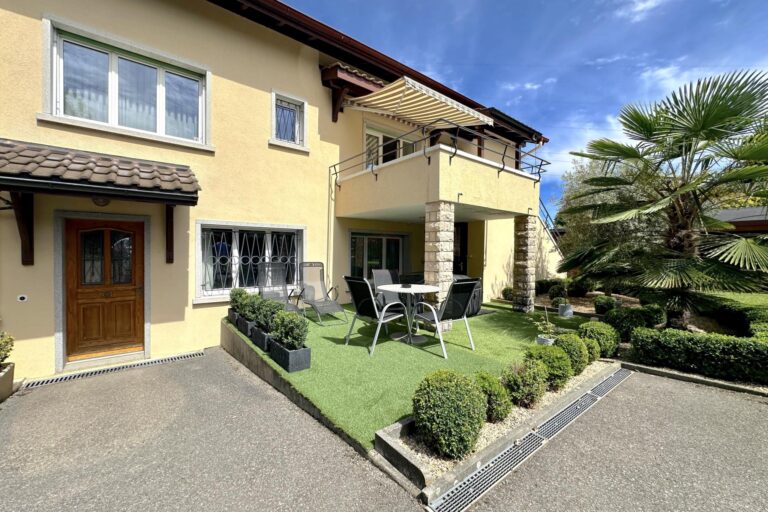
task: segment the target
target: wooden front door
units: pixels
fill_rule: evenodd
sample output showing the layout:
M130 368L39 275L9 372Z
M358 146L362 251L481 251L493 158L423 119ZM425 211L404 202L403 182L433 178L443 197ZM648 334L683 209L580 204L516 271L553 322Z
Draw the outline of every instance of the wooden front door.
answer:
M65 262L66 276L66 331L67 357L68 361L139 351L144 349L144 223L69 219L66 222Z

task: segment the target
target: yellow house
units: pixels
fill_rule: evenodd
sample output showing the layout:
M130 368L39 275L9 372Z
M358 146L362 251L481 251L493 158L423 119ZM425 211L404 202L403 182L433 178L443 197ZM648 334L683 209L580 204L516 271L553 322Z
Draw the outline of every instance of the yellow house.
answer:
M538 216L542 161L534 153L547 138L497 109L485 106L323 24L273 0L67 0L0 0L0 325L18 339L12 357L18 377L38 377L81 368L181 353L217 345L232 286L256 289L259 262L285 263L289 287L298 287L297 265L302 261L323 261L329 284L341 290L339 301L348 302L343 275L367 275L377 267L418 274L445 292L455 273L483 278L483 299L499 296L501 288L513 284L520 309L532 308L533 278L551 273L559 256Z

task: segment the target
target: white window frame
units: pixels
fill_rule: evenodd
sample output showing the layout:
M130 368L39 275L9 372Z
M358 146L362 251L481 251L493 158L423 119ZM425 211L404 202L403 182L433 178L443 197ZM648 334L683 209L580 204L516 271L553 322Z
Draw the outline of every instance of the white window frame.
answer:
M417 142L409 138L394 134L390 131L366 124L364 128L363 143L363 151L366 156L366 160L365 164L368 169L380 167L386 163L387 164L397 161L410 155L418 151L417 147ZM383 162L383 151L379 151L377 161L373 166L369 166L367 159L367 140L368 134L377 137L379 142L378 147L382 148L384 143L383 139L385 136L397 140L397 157L387 162ZM402 142L413 144L415 150L407 155L402 154Z
M202 236L203 229L217 229L233 231L232 253L231 258L233 259L232 270L233 283L236 283L237 274L234 262L238 261L239 244L236 235L240 230L247 231L262 231L267 233L265 240L265 246L268 252L271 250L271 242L269 238L273 232L295 232L298 236L296 251L297 260L296 265L298 274L299 263L306 261L305 249L307 245L306 241L307 231L306 226L300 225L274 224L259 224L239 222L197 220L196 225L195 259L196 263L196 280L194 304L217 302L228 302L230 289L205 290L203 284L204 274ZM289 292L298 289L299 283L288 284ZM251 293L257 293L257 286L244 288Z
M299 150L305 152L309 152L308 136L308 104L306 100L278 91L273 90L271 94L271 126L269 144ZM297 143L277 138L277 100L279 100L297 105L301 109L300 126L295 126L296 135L296 139L301 141L301 143Z
M140 46L130 41L122 40L76 24L66 20L48 17L43 19L44 63L43 111L36 116L38 120L119 134L214 152L214 147L210 144L211 134L210 106L211 102L211 72L202 66ZM66 40L84 47L107 53L110 61L108 93L108 123L63 114L63 42ZM153 67L158 70L157 99L157 116L156 131L147 131L119 125L117 117L118 92L117 63L119 57ZM197 80L200 85L198 93L198 131L196 140L165 134L165 98L164 81L166 72Z

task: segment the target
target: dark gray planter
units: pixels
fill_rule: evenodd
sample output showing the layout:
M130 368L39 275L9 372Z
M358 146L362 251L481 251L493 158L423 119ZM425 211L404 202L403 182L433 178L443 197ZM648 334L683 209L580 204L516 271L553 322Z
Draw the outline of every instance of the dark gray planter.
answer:
M270 346L273 342L271 336L255 326L251 328L249 336L248 336L255 346L266 352L269 352Z
M232 308L228 308L228 313L227 318L230 323L234 325L237 325L237 319L239 318L239 314Z
M273 341L270 345L269 352L271 357L277 364L290 373L310 368L311 350L308 346L297 350L289 350L278 343Z
M242 316L238 316L237 322L237 326L238 330L244 334L244 335L249 336L251 329L255 326L255 322L249 321Z

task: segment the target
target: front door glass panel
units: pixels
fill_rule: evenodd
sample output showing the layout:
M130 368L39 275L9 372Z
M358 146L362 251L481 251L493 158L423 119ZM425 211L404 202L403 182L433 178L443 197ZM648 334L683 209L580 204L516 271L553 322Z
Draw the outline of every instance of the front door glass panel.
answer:
M104 284L104 232L100 230L98 231L86 231L81 233L81 283L87 285Z
M114 230L110 232L112 284L129 284L133 282L133 237L132 233Z

